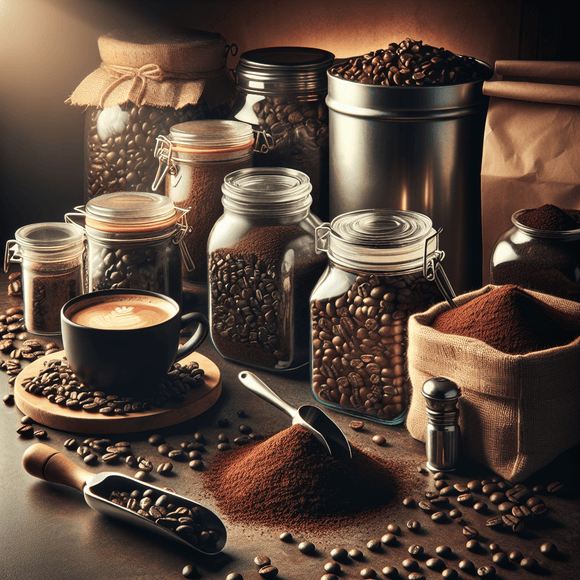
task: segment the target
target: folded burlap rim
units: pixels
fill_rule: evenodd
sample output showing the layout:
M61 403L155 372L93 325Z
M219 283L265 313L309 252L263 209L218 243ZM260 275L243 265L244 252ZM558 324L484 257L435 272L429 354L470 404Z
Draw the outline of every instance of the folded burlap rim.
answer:
M224 38L218 33L186 29L155 29L146 28L134 30L115 30L98 38L98 43L102 64L82 81L66 102L73 105L105 108L130 102L138 106L170 107L178 109L188 105L197 105L202 97L210 108L233 102L236 95L235 86L227 74L225 59L228 47Z

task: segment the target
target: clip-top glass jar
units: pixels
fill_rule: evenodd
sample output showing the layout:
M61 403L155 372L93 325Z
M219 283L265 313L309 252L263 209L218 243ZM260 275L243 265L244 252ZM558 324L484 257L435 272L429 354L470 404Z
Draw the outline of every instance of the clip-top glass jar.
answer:
M88 283L89 291L123 288L135 288L153 291L169 296L181 304L182 294L182 278L181 273L182 253L190 268L194 266L182 246L182 242L187 226L184 220L186 211L175 207L170 198L149 192L118 192L95 197L83 207L75 208L78 214L71 213L66 215L67 221L75 222L77 217L83 217L87 241Z
M325 266L326 258L316 254L314 243L315 229L322 221L310 212L311 186L308 176L298 171L285 168L246 168L227 175L222 186L224 212L213 228L208 241L208 266L211 338L217 350L224 358L254 367L272 370L292 370L309 362L308 336L309 329L308 295Z
M580 303L580 229L576 228L558 231L534 228L522 223L517 219L527 210L521 209L512 215L513 226L501 235L496 242L492 251L490 263L490 282L497 285L515 284L524 288L575 301Z
M247 51L241 55L236 70L237 86L239 95L232 112L231 118L248 123L253 127L255 134L255 148L254 165L262 167L285 167L299 170L309 175L312 186L312 211L325 219L328 215L329 144L328 125L328 111L325 101L327 93L327 70L333 63L334 55L326 50L304 47L271 47Z
M82 230L73 224L47 222L28 225L18 229L15 234L15 240L8 240L6 247L4 269L8 272L9 262L20 262L22 271L24 318L27 331L35 334L48 335L61 333L60 318L60 311L63 305L71 299L83 293L83 266L84 238Z
M175 125L171 128L169 136L158 137L155 155L159 160L159 169L152 188L154 192L165 177L165 195L171 199L177 207L189 210L186 216L188 227L184 242L196 266L191 273L184 267L182 273L184 281L196 284L207 284L207 241L212 227L222 213L221 194L221 186L226 175L238 169L252 166L253 150L253 132L251 127L244 123L228 120L200 120Z
M438 247L438 232L433 229L431 220L423 214L402 210L376 209L357 211L343 214L316 229L316 249L328 254L329 264L311 294L312 393L318 401L346 413L365 416L389 424L396 424L404 421L410 398L411 388L406 369L406 332L409 315L426 309L441 299L441 291L453 307L453 294L441 265L444 254Z

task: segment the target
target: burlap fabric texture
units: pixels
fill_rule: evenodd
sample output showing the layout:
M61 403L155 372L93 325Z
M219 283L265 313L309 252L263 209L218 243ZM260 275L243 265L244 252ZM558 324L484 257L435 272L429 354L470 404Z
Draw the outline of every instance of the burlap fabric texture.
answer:
M225 39L217 33L185 29L148 29L115 30L98 38L98 45L102 61L101 66L84 79L66 102L73 105L94 106L105 108L130 102L140 106L171 107L178 110L187 105L197 105L202 97L210 108L233 102L237 95L234 83L228 76L225 66L227 47Z
M452 380L462 389L459 404L459 422L461 429L460 452L492 469L497 474L513 482L521 481L548 464L561 453L580 442L580 338L565 346L519 355L505 354L476 339L442 333L431 327L437 316L450 307L445 303L439 303L425 312L410 316L408 330L408 368L412 385L412 398L407 419L407 428L414 438L424 442L426 438L427 418L424 398L421 392L423 383L430 378L442 376ZM529 291L533 296L563 312L580 317L580 304L544 294ZM482 289L459 296L455 302L460 306L496 287L489 285Z

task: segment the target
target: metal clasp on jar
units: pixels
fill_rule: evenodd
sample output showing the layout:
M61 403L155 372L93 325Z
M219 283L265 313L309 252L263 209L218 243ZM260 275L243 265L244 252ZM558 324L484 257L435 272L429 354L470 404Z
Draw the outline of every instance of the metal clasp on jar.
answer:
M22 263L22 255L18 252L20 252L20 248L16 240L11 239L6 242L4 261L4 271L6 274L9 270L10 263Z
M439 248L439 237L442 227L432 235L425 239L423 266L423 274L425 279L429 281L434 281L442 295L451 307L455 309L456 305L453 299L457 296L456 295L446 274L441 263L446 254Z
M326 253L328 252L329 244L329 238L331 231L330 223L325 222L315 228L315 251L317 254Z
M172 157L173 150L172 147L172 142L164 136L162 135L157 137L156 142L156 146L153 155L159 159L159 166L152 185L152 191L156 191L168 172L171 175L176 175L178 171L177 165L173 162Z
M265 154L274 148L275 142L273 136L264 130L258 130L254 129L254 151L258 153Z
M176 233L173 239L173 243L179 245L184 265L188 272L193 272L195 269L195 264L184 241L185 236L193 229L187 224L186 215L190 210L190 208L184 209L176 207L176 211L182 212L176 224Z

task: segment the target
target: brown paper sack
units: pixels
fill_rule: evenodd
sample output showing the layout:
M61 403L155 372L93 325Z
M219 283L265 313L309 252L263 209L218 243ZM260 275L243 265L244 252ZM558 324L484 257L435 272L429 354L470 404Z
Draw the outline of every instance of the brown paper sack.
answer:
M539 207L545 204L552 204L564 209L580 209L580 86L573 86L580 84L580 62L496 61L495 72L505 80L484 82L483 93L491 97L485 126L481 178L483 248L483 281L488 282L491 251L498 237L512 226L511 217L516 210Z
M412 397L407 420L407 428L414 438L425 442L427 423L424 398L421 391L424 382L434 377L445 377L455 382L461 390L459 402L460 452L486 466L502 477L513 482L521 481L548 464L561 453L580 442L580 337L568 345L522 355L505 354L477 339L447 334L435 330L431 326L438 315L450 307L445 303L439 303L423 313L414 315L409 319L408 334L408 368L412 386ZM580 304L544 294L528 291L534 296L549 305L571 315L580 316ZM482 289L459 296L455 301L459 306L497 287L489 285Z

